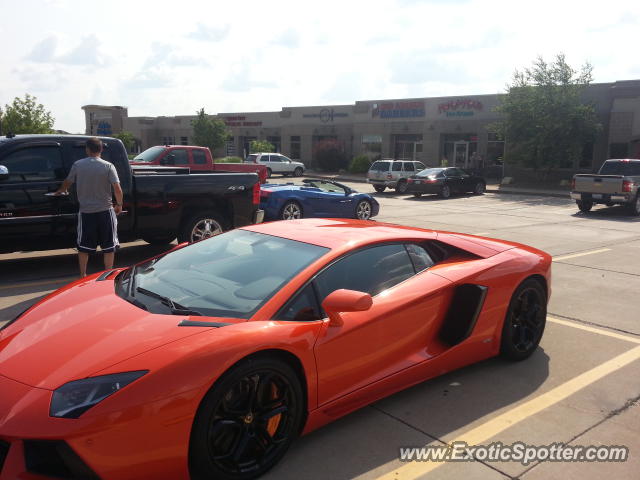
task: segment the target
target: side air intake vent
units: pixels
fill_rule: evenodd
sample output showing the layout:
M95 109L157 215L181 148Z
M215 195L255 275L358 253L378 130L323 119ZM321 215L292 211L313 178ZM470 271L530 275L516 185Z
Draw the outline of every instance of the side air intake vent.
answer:
M470 336L475 326L478 317L481 311L488 288L484 286L472 284L463 284L456 287L451 303L440 332L440 339L444 342L452 346L460 343Z
M104 272L95 280L98 281L103 281L107 280L110 276L116 272L118 270L108 270Z

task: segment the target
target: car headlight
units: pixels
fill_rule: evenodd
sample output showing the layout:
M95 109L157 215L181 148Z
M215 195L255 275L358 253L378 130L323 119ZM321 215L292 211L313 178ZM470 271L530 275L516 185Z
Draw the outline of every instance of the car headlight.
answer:
M143 370L98 376L74 381L65 384L54 391L51 402L50 409L50 416L64 418L77 418L90 408L144 375L149 371Z

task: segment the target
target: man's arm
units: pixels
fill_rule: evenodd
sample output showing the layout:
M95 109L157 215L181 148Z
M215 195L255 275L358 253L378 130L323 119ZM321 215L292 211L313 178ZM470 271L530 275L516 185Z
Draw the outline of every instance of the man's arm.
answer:
M66 194L73 183L73 181L68 178L63 181L63 182L59 188L56 192L53 192L57 195Z
M113 182L112 185L116 202L114 206L114 210L116 214L118 214L122 212L123 199L123 192L119 182Z

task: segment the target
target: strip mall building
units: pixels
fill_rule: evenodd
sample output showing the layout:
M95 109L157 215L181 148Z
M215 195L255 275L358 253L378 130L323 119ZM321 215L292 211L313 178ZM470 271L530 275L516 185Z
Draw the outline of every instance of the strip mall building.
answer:
M214 116L225 122L231 135L225 147L214 153L216 157L228 155L245 156L253 139L268 140L281 153L304 162L309 167L314 167L314 146L324 139L335 139L343 145L349 158L363 153L375 157L419 160L428 165L438 165L445 157L450 165L472 167L479 160L485 167L499 163L505 152L505 145L491 129L491 124L500 118L494 110L503 94L448 97L360 101L347 105L332 105L309 107L283 107L281 111L220 113ZM586 100L593 102L603 128L594 144L585 146L583 159L577 164L566 168L589 170L597 167L607 158L640 157L640 79L590 85L586 92ZM191 145L193 132L191 123L195 116L128 117L127 107L89 105L82 107L85 112L87 134L110 135L125 131L131 132L137 140L137 150L163 144Z

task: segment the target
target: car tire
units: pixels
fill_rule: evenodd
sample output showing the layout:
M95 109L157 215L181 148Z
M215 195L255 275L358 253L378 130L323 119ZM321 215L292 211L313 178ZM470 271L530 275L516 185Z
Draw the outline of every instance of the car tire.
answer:
M509 360L518 361L528 358L538 346L545 328L547 307L547 295L545 289L541 283L535 279L529 278L520 284L511 297L503 325L500 350L501 356Z
M156 236L151 235L147 235L142 237L143 240L151 245L160 246L168 245L176 239L176 236L167 235L163 236L160 235Z
M223 233L226 229L226 223L223 218L214 212L203 212L194 215L185 221L178 236L179 243L186 242L192 243L198 241Z
M274 466L285 454L291 444L300 433L306 409L301 381L295 371L287 362L270 355L258 355L241 361L231 368L219 378L203 398L194 419L189 442L189 467L191 480L245 480L257 478Z
M374 188L376 192L381 193L385 191L386 187L387 186L379 185L373 185Z
M362 220L370 220L372 212L372 207L371 203L367 200L362 200L357 203L355 211L355 218Z
M397 194L398 193L402 194L406 193L408 186L407 181L403 179L400 179L396 184L395 190Z
M441 198L446 199L450 198L451 194L451 190L449 186L450 185L443 185L440 190L439 195Z
M272 172L271 168L266 167L268 168L266 170L267 178L271 178L272 174Z
M484 182L480 181L481 182L476 183L474 187L473 193L477 195L481 195L485 193L486 188L486 184Z
M593 203L592 201L588 201L576 200L576 203L580 211L585 213L589 212L592 208L593 207Z
M632 215L636 216L640 216L640 194L638 194L635 199L634 202L628 205L628 209Z
M303 211L301 206L298 202L294 201L289 201L284 204L281 210L279 218L283 220L291 220L303 218Z
M304 171L303 171L302 167L296 167L294 171L294 176L296 177L300 177L302 176Z
M423 194L419 192L415 192L414 194L413 192L413 196L416 198L420 198L422 195Z

